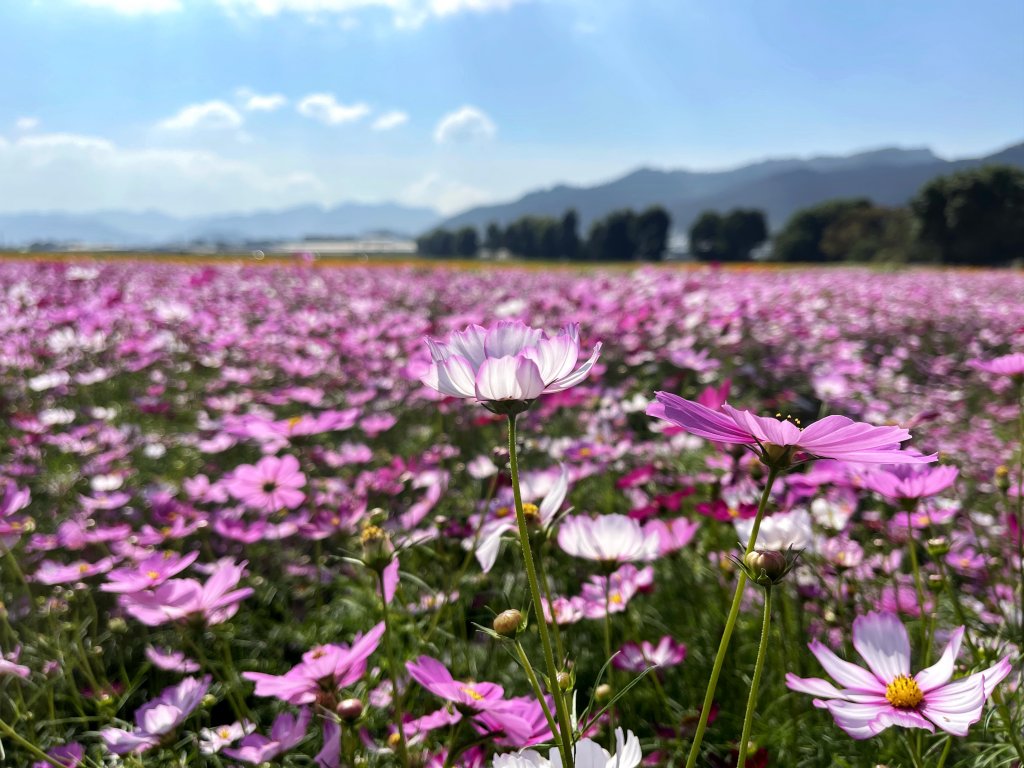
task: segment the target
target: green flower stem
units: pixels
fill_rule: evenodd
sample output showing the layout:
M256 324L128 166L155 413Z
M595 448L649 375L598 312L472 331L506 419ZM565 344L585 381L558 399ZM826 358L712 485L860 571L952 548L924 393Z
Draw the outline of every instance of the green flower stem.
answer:
M521 546L535 614L538 618L537 625L543 649L548 675L548 688L554 698L559 726L559 734L552 734L560 738L559 748L562 759L562 765L568 768L574 768L574 756L572 746L572 727L565 699L557 681L557 669L547 625L544 619L543 607L536 570L531 549L528 525L524 514L519 481L518 464L516 444L516 415L511 413L508 417L509 427L509 453L511 478L514 502Z
M48 755L42 750L21 736L3 720L0 720L0 734L9 739L23 749L31 754L37 759L45 762L58 768L63 768L63 764Z
M558 732L557 722L552 714L548 705L536 674L522 645L518 640L514 640L514 644L519 660L525 671L534 693L537 697L550 729L553 736Z
M745 768L750 736L756 704L759 685L763 671L770 629L772 585L768 584L764 588L764 609L761 636L745 714L739 750L737 768Z
M953 739L953 735L948 735L945 741L945 745L936 768L944 768L946 761L951 750Z
M699 720L685 768L695 768L710 714L717 685L739 613L743 592L747 579L745 572L741 570L728 616L707 687ZM744 555L753 551L763 516L767 506L772 488L781 469L775 467L769 467L768 477L761 497L749 540Z
M394 653L388 603L385 594L383 571L378 569L377 574L379 582L384 626L384 642L388 665L392 680L392 699L394 706L394 714L399 742L399 759L404 768L409 768L410 764L407 743L404 731L404 712L402 702L402 693L398 686L399 670Z
M927 665L930 654L929 648L930 646L929 639L928 620L925 614L925 598L915 539L912 524L912 518L916 505L912 506L905 506L907 517L907 530L908 540L907 544L919 607L922 619L922 646L921 650ZM896 597L898 603L898 587L896 587Z
M606 573L604 580L605 606L604 625L604 643L605 657L610 663L612 656L610 605L610 573ZM608 735L609 739L609 749L614 744L616 720L616 709L614 699L608 711L609 719ZM614 670L614 664L610 664L608 668L608 678L612 691L613 697L616 692Z

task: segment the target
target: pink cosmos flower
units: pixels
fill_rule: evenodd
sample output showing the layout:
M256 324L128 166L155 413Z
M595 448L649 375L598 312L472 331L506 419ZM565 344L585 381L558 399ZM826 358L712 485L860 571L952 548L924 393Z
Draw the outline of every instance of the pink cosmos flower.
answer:
M107 557L92 563L85 561L77 561L67 565L48 560L42 562L32 578L37 582L48 585L65 584L75 582L94 575L105 573L110 570L116 561L114 557Z
M305 736L313 714L309 708L303 708L297 716L287 712L282 713L276 717L272 725L269 737L254 733L244 737L236 748L222 749L222 755L251 764L259 764L270 761L293 748L302 741Z
M670 636L665 635L661 638L656 646L647 641L638 644L634 642L628 642L621 647L619 653L613 658L613 664L616 668L639 673L652 666L664 667L675 666L682 662L686 656L686 645L677 642Z
M199 555L198 551L182 555L169 551L154 553L139 562L135 567L114 569L107 574L108 582L100 586L101 591L117 593L127 593L140 591L158 586L171 577L181 572L195 561Z
M815 457L837 459L854 462L896 464L934 462L938 455L923 456L909 451L899 451L899 444L911 438L908 430L894 426L878 427L837 415L828 416L802 429L789 421L759 416L724 405L721 411L714 411L698 403L664 392L655 392L657 401L647 408L647 415L668 421L694 435L714 442L755 446L762 460L769 460L772 448L787 448L802 451Z
M671 520L651 520L643 525L643 532L645 537L656 536L658 540L657 556L662 557L682 549L692 540L700 526L699 522L690 520L686 518L678 518Z
M870 671L843 660L819 641L811 641L809 648L832 678L845 687L840 689L823 679L798 677L790 672L786 677L786 684L792 690L815 696L814 706L828 710L838 726L854 739L867 739L893 725L934 731L936 726L953 735L966 736L970 725L980 720L984 704L994 689L1011 671L1009 656L986 670L950 682L964 632L962 625L954 631L940 659L933 665L910 676L910 646L906 629L895 614L872 612L855 619L853 626L853 645L869 667Z
M76 742L69 742L69 743L51 748L47 751L47 755L66 768L78 768L82 763L84 759L84 749L82 745ZM32 764L32 768L51 768L52 764L44 761L39 761Z
M181 651L170 651L158 649L152 646L147 646L145 650L146 658L158 669L186 674L200 671L200 665L187 657Z
M379 623L365 635L357 634L351 646L343 645L325 645L314 648L304 654L300 663L283 675L273 675L255 672L245 672L242 676L256 684L254 693L258 696L271 696L295 705L314 704L324 693L333 693L356 682L364 676L369 656L377 649L384 632L384 623Z
M294 456L286 455L280 458L273 456L266 456L254 465L243 465L236 468L231 478L224 481L225 486L229 493L251 508L271 513L287 508L296 508L305 498L305 494L300 490L306 483L305 475L300 471L299 462Z
M952 486L958 475L958 468L951 466L919 467L903 465L890 468L881 468L866 473L861 479L863 486L890 499L901 500L915 500L938 494Z
M148 626L158 626L168 622L185 620L195 617L202 618L208 626L224 622L237 612L240 602L254 593L251 588L234 589L243 575L247 561L236 564L228 557L217 562L205 585L191 579L170 579L151 591L122 594L119 600L121 606L129 615Z
M140 753L160 744L163 739L185 721L200 704L211 684L211 676L200 679L190 677L183 680L178 685L166 688L158 698L142 706L135 714L136 727L132 732L114 728L105 728L99 733L110 751L116 754Z
M542 330L532 328L517 320L497 322L488 330L476 324L452 333L446 343L426 338L432 360L429 370L420 380L427 386L451 397L474 399L485 404L496 401L532 401L542 394L560 392L582 382L598 359L602 347L599 341L588 360L577 368L580 351L579 323L569 324L557 336L549 337Z
M1018 352L998 357L990 360L973 359L967 362L972 367L978 370L999 375L1012 376L1024 375L1024 353Z
M608 564L653 560L658 556L660 539L656 529L643 529L636 520L620 514L609 514L596 517L578 516L567 516L560 525L557 539L559 546L569 555Z

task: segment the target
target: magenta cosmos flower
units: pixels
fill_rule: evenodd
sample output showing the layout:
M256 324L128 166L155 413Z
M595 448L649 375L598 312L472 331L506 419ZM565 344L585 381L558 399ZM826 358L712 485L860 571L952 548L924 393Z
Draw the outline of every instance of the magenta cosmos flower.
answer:
M236 468L231 478L224 483L229 493L249 507L271 513L287 508L295 508L305 499L305 495L300 489L305 485L306 479L300 469L298 460L294 456L286 455L281 458L266 456L254 465L243 465Z
M878 427L837 415L828 416L802 429L790 421L759 416L724 405L721 411L714 411L700 404L659 390L655 395L657 401L647 408L648 415L668 421L694 435L714 442L755 446L759 457L766 464L778 463L782 457L791 457L793 452L802 451L815 457L836 459L853 462L897 464L934 462L938 454L926 456L900 450L900 444L910 438L909 430L895 426Z
M973 359L967 362L969 365L977 370L998 375L1011 376L1017 376L1024 375L1024 353L1019 352L1006 355L989 360Z
M914 467L904 465L888 468L880 468L863 476L862 483L866 488L888 498L898 500L916 500L938 494L952 486L958 475L958 469L952 466Z
M543 394L563 391L583 381L599 357L602 343L597 344L588 360L577 368L580 352L579 324L570 324L552 337L519 321L500 321L488 329L472 324L464 330L453 332L446 343L426 338L432 360L429 371L420 379L425 385L451 397L475 399L491 409L507 412L512 402L526 404ZM510 405L496 408L492 403L511 400Z
M872 612L855 619L853 626L853 645L871 671L841 659L820 642L812 641L808 647L832 678L845 688L840 689L821 678L801 678L789 672L785 683L792 690L815 696L814 706L829 710L838 726L854 739L865 739L876 735L892 725L934 731L936 726L952 735L965 736L970 725L979 720L985 703L997 684L1009 674L1011 666L1007 657L988 669L950 682L964 631L962 626L954 631L940 659L933 665L910 676L910 645L906 630L895 613Z

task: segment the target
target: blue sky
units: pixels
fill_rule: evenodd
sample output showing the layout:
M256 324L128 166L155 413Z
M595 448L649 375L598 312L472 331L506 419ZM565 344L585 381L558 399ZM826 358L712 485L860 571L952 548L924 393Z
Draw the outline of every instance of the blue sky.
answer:
M639 166L704 169L728 167L767 157L837 153L889 145L928 146L945 158L983 154L1024 139L1024 4L1018 2L755 0L105 0L4 0L0 5L0 211L36 210L157 209L179 214L274 208L300 203L393 200L455 211L476 203L508 199L537 187L607 180Z

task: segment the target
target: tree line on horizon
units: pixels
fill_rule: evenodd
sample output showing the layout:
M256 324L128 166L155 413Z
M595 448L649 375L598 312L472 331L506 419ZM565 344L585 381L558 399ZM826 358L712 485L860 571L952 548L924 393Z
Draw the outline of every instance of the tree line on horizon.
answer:
M757 259L784 262L938 263L956 265L996 266L1024 257L1024 170L1010 166L990 165L935 178L924 185L906 207L881 207L865 197L832 199L795 212L772 237L764 211L742 207L724 212L708 210L700 214L688 229L690 256L704 262L736 262ZM483 250L492 255L502 252L525 259L587 261L660 260L666 257L671 218L662 206L654 206L640 213L629 210L615 211L593 223L585 240L578 236L578 214L572 209L559 218L526 215L503 227L489 223L481 240L476 228L466 227L453 231L437 228L416 239L422 255L476 257Z

